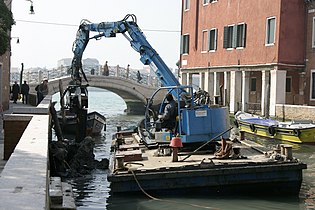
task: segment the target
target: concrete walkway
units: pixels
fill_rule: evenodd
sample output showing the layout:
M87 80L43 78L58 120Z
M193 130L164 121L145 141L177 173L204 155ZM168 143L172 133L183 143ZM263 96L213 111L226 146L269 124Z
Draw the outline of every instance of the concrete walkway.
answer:
M10 100L9 109L1 113L0 114L0 173L1 173L7 161L3 160L4 156L4 135L3 122L3 118L4 114L10 114L12 113L14 108L19 107L33 107L33 106L25 104L21 103L23 102L18 101L17 104L15 104L11 101Z

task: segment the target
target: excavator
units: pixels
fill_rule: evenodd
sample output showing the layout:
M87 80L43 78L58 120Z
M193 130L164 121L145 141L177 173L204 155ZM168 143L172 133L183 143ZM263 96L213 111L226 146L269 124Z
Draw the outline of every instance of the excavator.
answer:
M87 90L88 82L82 68L82 55L88 43L91 39L99 40L103 37L108 38L116 37L117 34L121 34L129 41L132 48L140 54L140 61L145 65L149 65L154 72L161 83L161 87L156 90L148 100L145 110L145 116L141 132L141 136L145 144L150 145L156 145L170 140L174 136L180 136L184 144L206 142L210 140L217 140L222 136L228 138L230 127L227 107L214 106L209 104L209 100L205 100L208 96L204 94L196 93L191 86L182 86L169 68L147 40L144 34L137 24L137 17L133 14L128 14L122 20L114 22L110 22L92 23L86 20L81 21L73 46L73 51L74 55L70 69L72 79L66 91L68 95L67 106L81 117L78 121L84 121L85 110L88 106L87 99L88 101ZM177 105L176 129L168 130L162 129L157 121L158 112L162 111L165 104L165 98L161 104L160 110L153 110L152 106L155 94L163 90L173 95ZM85 81L83 85L82 76ZM89 35L93 32L96 34Z

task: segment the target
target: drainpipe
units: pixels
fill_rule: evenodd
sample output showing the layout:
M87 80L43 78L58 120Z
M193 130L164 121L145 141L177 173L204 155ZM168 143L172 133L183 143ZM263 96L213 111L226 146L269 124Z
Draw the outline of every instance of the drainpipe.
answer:
M195 51L197 51L198 47L198 38L199 24L198 26L199 22L199 0L197 0L196 3L196 16L195 31L195 44L194 48L195 46Z

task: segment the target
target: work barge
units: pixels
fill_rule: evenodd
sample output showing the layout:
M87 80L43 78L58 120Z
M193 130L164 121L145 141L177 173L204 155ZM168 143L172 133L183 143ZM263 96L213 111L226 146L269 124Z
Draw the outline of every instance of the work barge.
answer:
M265 194L298 195L299 193L302 181L302 171L308 166L292 156L292 146L284 144L271 149L265 147L252 141L234 139L233 141L227 140L218 141L215 143L218 150L214 151L207 150L190 152L184 151L185 145L178 153L178 157L174 159L174 150L171 156L172 149L169 145L173 139L167 143L160 144L155 148L148 148L136 133L122 132L118 132L113 140L111 152L110 171L108 175L108 179L111 183L110 188L112 194L136 193L172 194L210 193L214 195L236 193L240 193L249 195L256 194Z

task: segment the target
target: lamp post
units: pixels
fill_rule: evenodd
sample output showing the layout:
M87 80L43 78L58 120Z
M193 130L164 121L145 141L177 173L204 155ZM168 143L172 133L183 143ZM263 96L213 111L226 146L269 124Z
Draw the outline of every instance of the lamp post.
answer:
M31 2L30 9L30 14L35 14L34 10L33 1L31 0L27 0L25 1L30 1Z
M16 43L19 44L20 42L19 37L11 37L11 41L13 39L17 39Z
M21 63L21 67L20 78L20 94L21 92L21 87L23 78L24 64L25 63Z

